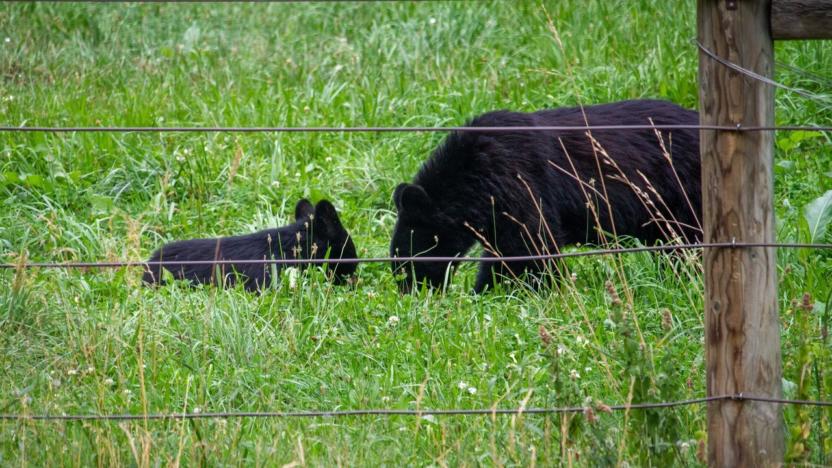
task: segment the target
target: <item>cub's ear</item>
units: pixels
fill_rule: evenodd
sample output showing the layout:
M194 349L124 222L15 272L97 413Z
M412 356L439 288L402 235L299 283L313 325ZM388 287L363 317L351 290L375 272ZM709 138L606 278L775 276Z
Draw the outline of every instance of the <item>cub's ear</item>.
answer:
M321 235L332 241L336 240L341 235L346 232L341 223L335 208L328 200L322 200L315 206L314 213L313 224L316 235Z
M400 183L394 190L393 198L394 204L399 212L402 208L401 203L401 196L404 189L410 184L406 183Z
M412 184L400 184L394 192L394 201L399 212L406 211L415 214L429 214L433 209L433 203L426 191L420 185Z
M311 202L305 198L298 201L295 208L295 220L299 221L310 216L314 213L314 208Z

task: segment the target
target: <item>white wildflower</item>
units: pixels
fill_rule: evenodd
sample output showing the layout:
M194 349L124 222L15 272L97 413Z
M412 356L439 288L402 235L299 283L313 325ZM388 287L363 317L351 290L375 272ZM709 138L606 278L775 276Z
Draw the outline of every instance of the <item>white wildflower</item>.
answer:
M580 375L577 370L573 369L570 372L570 378L574 380L576 380L580 379Z
M430 25L432 25L436 24L437 21L436 18L431 17L428 21Z
M477 393L477 389L475 387L471 386L470 385L467 389L468 393L472 395L474 395Z
M202 408L196 407L194 408L193 409L193 413L200 414L202 410L200 409Z
M114 385L115 382L114 381L112 378L106 378L103 383L107 386L111 386Z
M5 37L4 41L5 43L9 43L11 42L11 38L9 37Z
M70 377L71 376L77 375L78 371L75 369L71 369L67 371L67 373Z
M464 390L468 388L468 384L466 382L462 381L461 380L458 384L458 388L461 390Z
M294 267L290 267L285 270L288 276L289 289L295 289L297 286L298 268Z
M392 317L391 315L388 319L387 325L390 327L394 327L399 324L400 318L394 315Z

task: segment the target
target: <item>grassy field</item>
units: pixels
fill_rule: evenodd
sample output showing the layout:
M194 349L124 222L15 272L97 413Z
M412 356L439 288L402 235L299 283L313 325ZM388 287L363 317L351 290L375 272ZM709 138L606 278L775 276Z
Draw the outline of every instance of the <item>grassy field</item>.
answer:
M157 290L141 287L139 270L0 272L0 413L42 414L245 411L383 408L420 409L585 405L682 399L704 395L702 283L699 260L640 254L620 258L585 258L567 263L571 278L558 287L535 292L514 284L480 297L470 294L474 268L462 268L448 292L399 296L387 264L363 264L356 287L332 287L316 269L303 274L293 288L286 279L265 294L174 285ZM557 46L538 1L321 4L163 4L0 4L0 124L72 126L275 125L456 125L478 113L499 108L524 110L643 97L662 97L693 108L697 103L694 1L543 1L564 44ZM162 242L181 238L242 233L286 223L299 196L333 199L362 256L385 256L395 216L390 194L397 183L410 179L442 134L2 134L0 145L0 261L145 259ZM704 406L668 410L568 416L385 417L203 420L187 422L0 422L0 465L442 465L696 465L705 434ZM832 256L817 252L780 251L779 265L785 393L791 397L832 399L832 349L827 337ZM832 188L830 135L777 133L776 200L779 240L812 240L803 207ZM777 61L827 77L779 66L776 79L818 93L830 91L832 48L828 42L778 43ZM786 410L789 461L827 464L832 445L829 410ZM777 91L777 123L832 124L832 100L816 101ZM800 305L807 292L815 308Z

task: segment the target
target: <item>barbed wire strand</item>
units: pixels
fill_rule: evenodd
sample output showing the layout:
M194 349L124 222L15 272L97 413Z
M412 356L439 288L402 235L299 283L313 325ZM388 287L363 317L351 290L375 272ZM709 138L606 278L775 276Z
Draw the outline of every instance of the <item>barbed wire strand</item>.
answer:
M22 126L0 126L0 132L49 133L175 133L354 133L454 132L480 133L485 132L543 132L653 130L705 130L742 132L789 131L832 132L832 126L800 125L760 126L728 125L645 124L641 125L589 125L567 126L487 126L479 127L465 126L435 127L427 126L405 127L390 126L346 127L319 126L307 127L276 126L270 127L219 126L205 127L114 126L90 127L85 126L63 127L37 126L30 127Z
M822 75L788 63L780 61L775 61L775 68L779 68L787 70L806 79L823 85L832 87L832 77Z
M684 400L613 405L609 406L599 403L587 406L512 408L444 409L378 409L299 411L195 412L137 414L133 413L111 414L61 414L57 415L45 414L36 415L28 414L0 414L0 420L69 421L103 420L108 421L141 420L223 419L238 418L312 418L372 416L460 416L580 413L592 411L596 413L637 410L661 409L702 404L719 401L748 401L805 406L832 406L832 401L802 400L747 395L743 393L729 395L709 396Z
M816 101L822 101L829 102L829 97L816 94L800 88L791 87L759 74L753 71L721 57L706 47L698 40L694 40L699 50L713 60L722 65L749 77L753 79L784 90L791 92Z
M778 243L756 242L733 242L724 242L643 246L638 247L601 249L541 255L492 257L432 257L428 256L406 257L385 257L329 259L242 259L148 261L75 262L29 262L0 264L0 269L41 268L105 268L204 265L225 265L229 264L242 265L258 265L343 264L406 262L422 263L427 262L464 262L505 263L552 260L591 256L626 254L645 252L688 250L711 248L781 248L804 249L832 249L832 244L816 243Z
M742 392L735 395L732 399L740 401L753 401L770 403L785 404L801 406L811 406L828 407L832 406L832 401L804 400L789 399L770 397L746 395Z

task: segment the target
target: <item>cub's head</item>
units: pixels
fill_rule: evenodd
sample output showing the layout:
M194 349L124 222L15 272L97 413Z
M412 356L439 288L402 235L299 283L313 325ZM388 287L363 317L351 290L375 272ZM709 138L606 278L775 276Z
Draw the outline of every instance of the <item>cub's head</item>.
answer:
M402 183L394 191L393 199L398 212L398 217L391 240L390 257L453 257L463 255L470 244L448 218L440 213L439 206L430 197L421 185ZM408 292L413 289L414 284L425 284L431 287L441 287L451 272L452 263L444 262L410 262L393 260L392 265L393 273L397 278L399 289L403 292Z
M307 199L301 199L295 207L295 217L297 222L308 223L308 230L310 240L309 244L314 246L309 253L311 258L322 259L353 259L357 258L356 248L349 234L343 226L334 206L328 200L321 200L314 207ZM357 263L327 263L328 268L333 274L333 281L337 284L341 284L357 270Z

